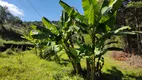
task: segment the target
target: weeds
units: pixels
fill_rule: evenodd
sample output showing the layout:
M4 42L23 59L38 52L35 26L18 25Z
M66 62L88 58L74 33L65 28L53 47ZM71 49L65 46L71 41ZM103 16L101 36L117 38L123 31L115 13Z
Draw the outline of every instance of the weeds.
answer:
M15 54L11 55L6 54L6 51L0 54L7 57L1 57L0 55L0 80L37 80L83 80L86 78L82 78L80 75L76 75L71 73L73 69L72 68L70 63L65 66L63 65L57 64L56 62L44 60L40 58L34 54L34 51L27 51L18 53L16 52L12 52ZM101 80L141 80L142 78L142 69L140 68L136 68L127 64L123 61L119 61L115 60L111 57L112 53L110 52L104 56L105 58L105 65L102 71L103 72L101 76L103 76L100 78L104 78ZM61 57L65 59L68 59L64 53ZM84 65L82 66L86 67L85 64L82 64L86 61L82 60L81 65ZM63 53L62 51L61 53ZM85 74L85 72L83 73ZM85 76L87 75L83 75Z
M33 53L32 51L25 51L27 52L15 53L14 55L7 55L5 51L2 54L6 56L6 55L8 56L6 57L1 57L0 60L0 76L2 80L16 80L14 79L23 80L68 80L64 77L68 76L70 80L77 80L75 79L81 80L79 76L74 77L70 76L71 72L72 71L71 66L65 67L56 63L57 62L52 62L41 59L34 54Z

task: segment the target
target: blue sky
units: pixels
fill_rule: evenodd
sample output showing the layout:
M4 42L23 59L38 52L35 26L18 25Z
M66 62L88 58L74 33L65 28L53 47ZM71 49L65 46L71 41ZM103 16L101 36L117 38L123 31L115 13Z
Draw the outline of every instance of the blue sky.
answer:
M11 9L11 13L18 13L19 10L19 14L15 14L20 17L22 17L20 18L24 21L37 21L41 20L41 17L42 16L44 16L50 20L59 20L60 18L61 13L62 9L62 8L59 3L59 0L28 0L30 1L24 0L0 0L1 1L9 3L7 4L12 4L17 10L17 12L12 12L13 9ZM71 6L73 6L82 14L83 14L83 10L81 4L81 0L62 0L67 3ZM33 9L29 2L31 1L32 4L36 9L39 13L41 16L38 16L40 15ZM3 4L5 3L0 3Z

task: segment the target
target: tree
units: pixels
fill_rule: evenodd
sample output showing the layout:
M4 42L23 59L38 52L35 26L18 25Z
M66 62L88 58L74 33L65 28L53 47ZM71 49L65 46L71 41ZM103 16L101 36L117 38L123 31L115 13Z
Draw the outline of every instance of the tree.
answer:
M117 11L122 4L122 0L101 0L103 1L95 0L82 0L82 4L84 11L84 15L82 15L75 9L64 2L60 0L60 5L64 8L64 12L63 10L62 15L58 25L56 25L52 23L47 19L44 17L43 16L42 21L44 25L44 27L40 28L34 27L34 30L36 30L36 34L33 34L29 37L26 38L30 38L30 41L34 41L32 40L35 39L39 41L37 42L35 40L35 44L36 43L41 42L42 43L46 42L43 40L46 40L48 42L52 42L56 44L54 45L61 45L61 46L65 51L69 58L70 62L71 62L75 72L77 73L81 73L82 71L80 63L81 59L86 59L87 73L87 79L90 80L97 80L100 78L101 74L101 68L102 70L104 64L104 60L103 56L107 51L112 50L122 50L122 49L115 47L108 47L106 46L115 43L117 43L117 41L114 41L106 42L110 37L119 35L128 34L135 34L135 32L129 32L130 26L116 27L116 19ZM88 35L89 35L91 40L91 44L87 44L85 41L85 37L83 35L84 30ZM72 36L75 35L76 35L77 39L76 38L76 43L78 47L79 48L75 48L74 45L74 43L72 41ZM44 46L48 44L46 43L44 44L39 44L40 46L44 45Z
M15 16L11 16L11 19L10 17L9 21L12 25L13 26L18 26L16 27L21 26L23 25L23 23L22 21L19 17Z
M43 17L42 20L43 23L45 27L39 27L33 26L34 32L31 31L30 35L28 36L24 35L24 39L25 38L33 42L37 46L38 46L39 51L40 51L39 55L42 59L44 57L42 56L48 57L48 58L52 56L50 55L55 55L57 54L57 50L56 53L50 53L46 54L45 52L45 54L43 53L45 48L43 47L46 46L47 46L47 44L52 43L50 44L54 43L54 45L55 46L59 46L60 44L65 51L70 61L71 62L75 73L81 74L82 73L82 69L81 66L80 61L76 61L80 59L78 58L76 53L73 53L75 49L74 50L74 45L72 41L72 37L75 33L77 30L77 29L73 23L73 21L68 15L65 11L62 11L62 15L60 20L57 26L56 24L50 22L47 18ZM53 45L48 45L48 49L49 50L49 47L52 47ZM57 48L50 48L51 49L54 51Z
M116 27L116 19L117 11L122 4L122 0L107 0L109 1L104 0L100 1L96 0L82 0L82 4L84 11L84 15L79 14L79 13L67 4L60 0L60 3L61 5L69 15L71 18L75 20L76 25L80 27L81 29L86 30L87 34L89 34L89 35L91 39L91 44L88 45L87 43L80 41L78 41L78 44L80 48L77 50L79 50L79 54L86 58L87 74L88 80L98 80L101 74L101 70L103 66L104 62L104 60L103 55L109 50L122 50L116 47L106 47L106 45L111 45L109 44L117 43L117 41L113 41L106 43L106 40L113 36L125 34L133 34L130 32L126 32L124 31L129 29L131 28L127 26L119 28L120 27Z
M0 7L0 24L3 24L7 18L6 13L7 15L6 11L7 12L6 8L1 6Z
M142 30L141 26L142 22L141 24L142 18L141 19L142 14L141 16L142 10L142 2L137 0L131 0L131 2L126 2L129 4L126 4L126 6L120 9L122 10L118 12L119 16L118 14L117 20L117 24L120 25L129 25L132 29L133 30L141 31ZM125 45L125 50L127 53L134 54L141 54L142 52L142 48L141 50L142 44L141 42L142 36L141 34L136 34L134 35L126 35L124 38L126 44ZM135 2L136 1L138 2Z
M15 16L9 12L7 7L4 7L0 6L0 24L9 23L11 23L13 25L18 25L16 26L21 25L22 25L22 22L19 17Z

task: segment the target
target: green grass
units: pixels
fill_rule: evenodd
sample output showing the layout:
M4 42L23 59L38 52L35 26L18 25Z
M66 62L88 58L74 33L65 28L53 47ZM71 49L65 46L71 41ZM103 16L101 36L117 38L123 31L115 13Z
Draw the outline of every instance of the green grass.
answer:
M17 44L15 45L23 44L27 44L32 45L32 43L23 41L15 41L11 40L5 41L7 40L0 39L0 45L7 44Z
M124 61L120 61L114 60L111 56L112 53L111 52L107 52L109 53L105 54L105 67L104 65L102 72L103 70L103 73L105 80L142 80L142 68L137 68L133 66L131 66L127 63Z
M0 80L60 80L58 79L66 80L70 79L72 80L76 80L76 79L80 80L83 79L78 76L70 76L71 71L72 71L71 67L67 67L57 64L58 63L48 61L41 59L34 54L33 53L32 51L25 51L27 52L16 53L12 55L6 55L5 53L1 53L0 60Z
M67 66L61 65L60 65L52 61L49 61L41 59L34 54L34 51L28 51L16 53L17 52L12 52L12 54L11 55L5 54L9 52L8 51L6 52L0 53L0 80L82 80L84 79L77 75L71 75L72 68L71 64L65 65ZM124 62L122 61L118 61L114 60L111 56L111 52L109 52L104 56L105 58L105 65L103 68L102 76L102 80L142 80L142 68L137 68L130 66ZM68 59L66 55L65 56L64 51L61 51L60 54L62 54L61 58ZM81 63L83 67L84 69L85 67L85 60L82 60Z

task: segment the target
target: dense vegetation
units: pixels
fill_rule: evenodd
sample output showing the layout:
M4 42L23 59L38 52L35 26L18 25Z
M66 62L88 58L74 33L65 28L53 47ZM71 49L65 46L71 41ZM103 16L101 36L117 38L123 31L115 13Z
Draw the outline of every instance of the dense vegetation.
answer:
M141 19L142 13L141 15L142 11L142 2L137 0L135 3L135 0L132 0L132 2L129 2L125 8L122 8L121 11L117 12L119 13L118 16L118 25L129 25L133 30L137 30L141 31L142 30L141 28L142 24L141 20L142 22L142 17ZM126 47L125 45L125 50L127 53L134 54L141 54L142 52L142 48L141 50L142 44L141 42L142 36L141 34L136 34L134 35L128 35L124 37L125 43Z
M53 80L51 79L60 80L66 80L70 79L77 80L84 80L82 79L91 80L123 80L134 79L138 80L142 79L142 70L136 70L135 67L128 67L129 65L126 61L125 66L122 62L114 60L115 57L114 52L107 52L110 51L125 51L130 53L141 54L141 20L138 16L141 12L137 13L137 9L141 9L141 2L131 2L120 0L82 0L82 6L84 10L84 15L80 14L75 8L70 6L61 0L60 0L59 4L63 7L62 15L59 21L51 21L44 17L43 16L42 21L29 22L25 22L21 21L18 17L14 16L4 7L0 6L0 42L0 51L2 51L0 54L1 64L0 71L0 75L2 79L27 79L31 80L40 79L46 79ZM135 14L139 14L131 17L130 13ZM10 60L6 63L1 63L6 60ZM139 6L132 6L135 4L139 4ZM130 44L134 42L132 41L138 42L135 44ZM126 68L130 68L129 70L125 70ZM120 20L122 17L124 21ZM27 75L32 74L31 77ZM135 39L132 38L136 35ZM54 67L51 65L55 65ZM10 74L14 74L13 76ZM29 50L31 51L24 51ZM109 61L112 60L112 62Z
M7 51L0 54L0 75L1 79L0 80L16 80L14 79L23 80L41 80L39 79L48 80L46 79L51 80L85 80L86 78L80 75L74 74L72 74L72 67L70 63L66 65L67 61L63 62L62 60L62 65L59 64L55 62L51 61L49 61L42 59L35 55L35 51L34 51L16 52L7 50ZM131 66L125 62L114 60L111 56L112 52L111 54L110 52L105 55L104 54L105 61L105 65L102 70L102 75L101 80L141 80L142 76L142 69ZM64 53L66 52L61 52L62 54L62 59L67 59L67 57ZM84 68L85 66L84 61L82 61L81 64L83 67ZM12 55L6 54L8 53L12 53ZM63 64L64 62L64 66ZM125 67L124 65L125 63Z

